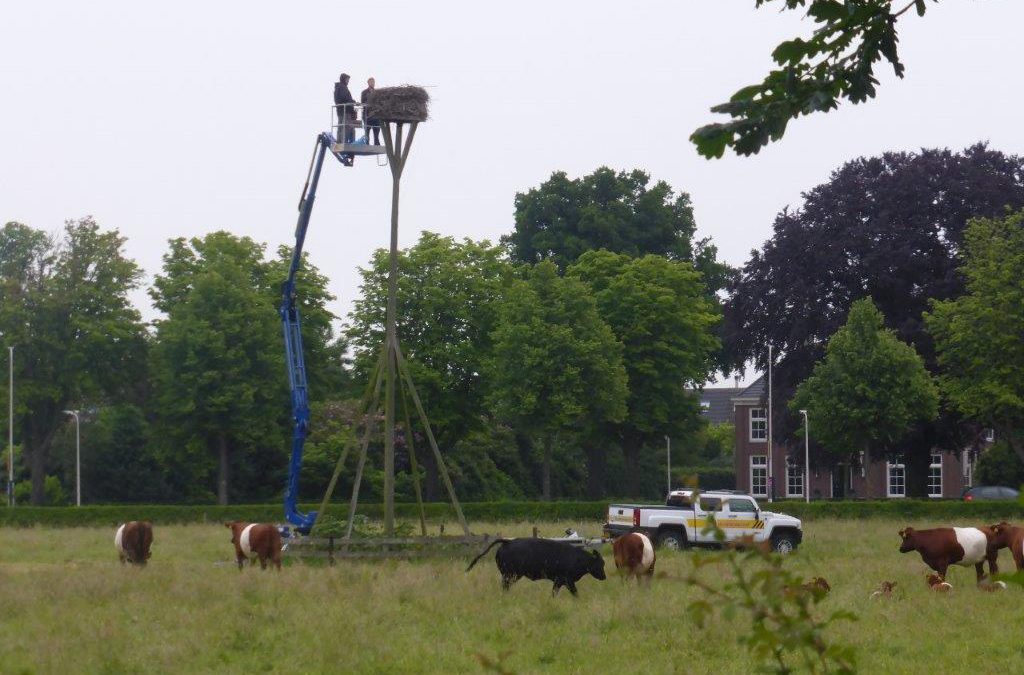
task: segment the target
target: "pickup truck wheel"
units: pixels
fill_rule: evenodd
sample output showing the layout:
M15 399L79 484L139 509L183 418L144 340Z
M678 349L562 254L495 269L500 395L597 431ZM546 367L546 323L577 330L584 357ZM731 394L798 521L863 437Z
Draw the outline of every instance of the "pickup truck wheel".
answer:
M672 530L662 531L658 536L657 543L659 547L670 550L681 550L685 548L686 544L685 536L680 532Z
M795 551L797 547L796 537L791 533L783 532L772 535L771 540L772 550L781 555L786 555Z

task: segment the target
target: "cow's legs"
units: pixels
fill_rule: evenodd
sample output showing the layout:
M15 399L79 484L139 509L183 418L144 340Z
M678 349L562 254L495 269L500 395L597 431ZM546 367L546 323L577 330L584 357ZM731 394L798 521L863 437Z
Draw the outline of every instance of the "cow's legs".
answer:
M501 582L502 588L504 591L508 591L513 583L517 580L517 577L510 575L503 575Z
M984 566L983 562L980 562L975 565L976 571L976 583L980 584L985 577L984 570Z
M243 567L244 562L246 559L245 555L239 552L236 556L236 560L239 571L241 571Z
M998 549L988 551L987 556L988 563L989 567L989 574L993 576L998 574Z
M267 561L265 557L261 556L259 558L260 565L262 570L266 570L267 566Z
M562 580L555 580L553 584L552 593L552 597L556 596L563 584Z
M575 584L572 580L568 580L564 583L574 597L578 596L577 588L576 588Z

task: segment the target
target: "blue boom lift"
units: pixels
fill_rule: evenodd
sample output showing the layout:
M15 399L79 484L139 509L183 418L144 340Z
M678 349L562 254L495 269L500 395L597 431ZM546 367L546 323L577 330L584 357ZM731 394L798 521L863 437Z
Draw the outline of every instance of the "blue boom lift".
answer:
M293 431L288 480L284 497L285 519L299 533L307 535L317 519L317 512L302 513L298 509L298 486L302 463L304 443L309 430L310 415L307 378L301 333L301 321L296 299L296 277L301 261L305 238L326 153L330 151L344 166L352 167L356 155L381 155L386 152L382 146L368 144L369 130L364 121L362 127L364 135L353 143L339 143L330 131L318 134L298 209L299 214L295 232L295 242L288 276L282 287L282 299L279 312L282 321L293 418ZM344 129L332 124L338 131L338 138L345 138ZM338 119L346 119L342 114L338 114Z

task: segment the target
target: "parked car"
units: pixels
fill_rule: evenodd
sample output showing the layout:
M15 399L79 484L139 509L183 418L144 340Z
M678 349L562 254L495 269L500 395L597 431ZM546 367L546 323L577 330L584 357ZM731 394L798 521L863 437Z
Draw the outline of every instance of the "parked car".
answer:
M681 549L691 546L716 546L721 543L712 534L703 532L708 518L713 517L718 527L724 531L727 543L748 536L755 542L769 542L775 551L785 554L796 550L803 538L802 522L794 517L762 510L753 497L742 492L727 490L701 492L696 500L693 490L675 490L670 492L665 505L609 504L604 533L605 538L613 538L629 532L644 532L659 546L670 549Z
M1015 500L1019 498L1019 494L1018 490L1008 487L1002 486L976 486L965 490L963 497L964 501L989 500Z

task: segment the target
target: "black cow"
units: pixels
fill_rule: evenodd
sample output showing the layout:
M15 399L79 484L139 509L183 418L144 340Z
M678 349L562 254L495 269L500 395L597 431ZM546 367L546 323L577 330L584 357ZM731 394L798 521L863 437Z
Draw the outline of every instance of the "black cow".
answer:
M537 538L520 538L515 539L498 539L493 542L468 565L467 572L493 547L500 544L495 556L497 566L502 576L502 588L507 591L513 583L523 576L531 580L547 579L553 581L552 596L563 586L567 587L573 596L577 595L576 582L588 573L598 580L606 579L603 559L597 550L586 551L566 542Z

